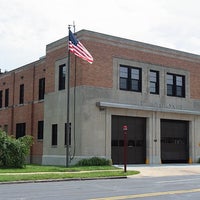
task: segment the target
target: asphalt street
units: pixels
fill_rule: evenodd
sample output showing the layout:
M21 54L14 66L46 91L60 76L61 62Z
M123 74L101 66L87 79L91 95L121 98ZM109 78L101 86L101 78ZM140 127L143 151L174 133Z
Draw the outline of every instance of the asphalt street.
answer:
M120 200L124 199L161 200L168 200L172 199L181 200L186 200L190 199L195 200L200 200L200 174L196 173L195 174L179 175L181 174L170 176L149 176L133 176L126 179L118 179L98 180L76 181L53 182L39 183L8 184L4 184L0 185L0 199L3 200L60 200L93 200ZM175 168L165 168L165 171L169 171Z

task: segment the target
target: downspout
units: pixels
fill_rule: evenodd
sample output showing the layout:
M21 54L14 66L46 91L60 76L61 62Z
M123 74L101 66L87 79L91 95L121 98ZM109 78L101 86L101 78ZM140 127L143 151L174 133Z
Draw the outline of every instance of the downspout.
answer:
M32 138L34 136L33 131L34 133L34 104L35 90L34 91L35 87L34 89L35 83L35 65L34 63L33 70L33 84L32 82L33 86L32 89L33 93L32 94L31 109L31 134ZM30 163L33 163L33 146L31 146L30 153Z
M13 72L13 96L12 103L13 101L12 105L13 104L11 108L12 109L11 112L11 130L10 134L13 135L14 135L14 127L13 129L14 125L14 101L15 97L14 99L15 95L15 72Z

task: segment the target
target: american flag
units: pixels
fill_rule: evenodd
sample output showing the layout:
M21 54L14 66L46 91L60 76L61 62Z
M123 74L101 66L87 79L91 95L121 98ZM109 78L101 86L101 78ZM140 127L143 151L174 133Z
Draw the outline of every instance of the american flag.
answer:
M74 35L71 31L70 29L69 32L69 50L77 56L83 59L84 60L85 60L91 64L93 63L93 58L86 48L81 44L81 43Z

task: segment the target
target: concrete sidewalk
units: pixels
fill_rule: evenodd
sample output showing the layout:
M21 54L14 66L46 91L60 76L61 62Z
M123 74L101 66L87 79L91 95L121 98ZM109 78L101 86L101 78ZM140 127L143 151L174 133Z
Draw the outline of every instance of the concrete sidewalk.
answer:
M132 176L135 177L156 177L165 176L190 175L200 175L200 164L164 164L160 165L127 165L127 170L133 170L140 171L140 174ZM115 165L118 167L123 168L123 165Z

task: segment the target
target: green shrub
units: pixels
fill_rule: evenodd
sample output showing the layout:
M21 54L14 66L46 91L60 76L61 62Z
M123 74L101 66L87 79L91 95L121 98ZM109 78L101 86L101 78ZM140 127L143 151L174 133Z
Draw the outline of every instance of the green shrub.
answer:
M16 139L12 137L7 135L5 132L0 130L0 167L4 167L6 168L10 167L17 168L21 168L25 165L26 157L29 154L31 145L33 144L33 137L28 135L20 138Z
M107 159L103 158L95 157L91 157L93 158L83 159L77 162L79 163L75 164L78 166L106 166L111 165L111 161Z

